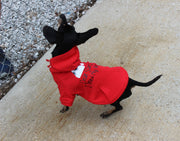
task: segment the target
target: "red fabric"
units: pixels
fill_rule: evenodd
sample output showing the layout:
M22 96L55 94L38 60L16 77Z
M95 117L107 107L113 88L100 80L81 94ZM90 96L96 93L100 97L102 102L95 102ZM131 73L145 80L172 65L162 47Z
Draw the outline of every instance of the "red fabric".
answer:
M94 63L88 63L90 62L83 63L85 67L83 72L80 78L77 78L72 72L72 70L74 70L79 66L81 62L79 58L79 51L77 47L74 47L68 52L62 55L57 56L51 59L50 60L50 70L56 83L57 83L60 93L60 100L63 105L68 106L72 106L76 94L77 94L81 96L85 99L94 104L104 105L113 103L121 96L125 89L128 83L128 75L126 71L126 70L121 67L108 67L100 66Z

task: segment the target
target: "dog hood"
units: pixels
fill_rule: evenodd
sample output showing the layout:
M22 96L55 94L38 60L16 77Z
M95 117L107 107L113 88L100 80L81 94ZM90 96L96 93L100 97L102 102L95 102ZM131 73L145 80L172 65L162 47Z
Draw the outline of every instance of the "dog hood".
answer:
M49 67L51 72L68 72L73 70L77 68L77 67L80 63L79 55L79 51L76 45L75 47L74 47L69 51L64 54L54 57L50 59L50 65L47 67Z

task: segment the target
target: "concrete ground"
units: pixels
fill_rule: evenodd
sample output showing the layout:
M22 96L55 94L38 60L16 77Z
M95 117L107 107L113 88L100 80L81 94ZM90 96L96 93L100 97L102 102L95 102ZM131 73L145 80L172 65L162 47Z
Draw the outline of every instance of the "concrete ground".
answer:
M132 0L100 0L96 5L87 12L76 25L77 31L84 31L95 26L99 28L99 34L87 42L79 47L82 61L86 61L95 62L100 65L113 66L123 66L129 73L130 77L140 81L147 81L160 74L164 74L160 80L150 87L146 88L137 87L133 89L133 96L122 102L124 109L107 119L100 119L99 114L112 107L108 106L100 106L89 103L80 97L77 97L71 109L66 114L60 114L59 111L62 106L59 101L59 93L57 88L47 67L48 63L44 60L50 57L50 53L52 49L47 53L42 58L14 87L0 102L0 141L36 141L78 141L94 141L127 140L148 141L152 140L161 141L179 141L180 137L180 57L180 0L166 0L162 1L152 0L150 1L146 0L142 1Z

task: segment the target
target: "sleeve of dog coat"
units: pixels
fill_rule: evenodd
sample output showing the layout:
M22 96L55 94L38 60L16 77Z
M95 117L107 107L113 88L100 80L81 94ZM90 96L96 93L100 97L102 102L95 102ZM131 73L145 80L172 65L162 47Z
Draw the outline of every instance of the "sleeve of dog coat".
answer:
M73 103L75 98L75 94L74 94L67 90L61 90L60 93L60 100L61 104L65 106L70 106L68 107L72 106Z

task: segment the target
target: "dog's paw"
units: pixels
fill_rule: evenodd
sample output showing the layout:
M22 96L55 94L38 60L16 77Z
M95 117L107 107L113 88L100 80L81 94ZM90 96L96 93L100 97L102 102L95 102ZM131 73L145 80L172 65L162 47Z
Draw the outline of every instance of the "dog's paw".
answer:
M101 114L100 115L101 118L105 118L109 117L112 113L104 112Z
M69 107L68 106L64 106L60 111L60 113L64 113L69 110Z
M110 116L114 113L123 109L124 108L120 105L121 106L117 107L114 109L104 112L100 115L100 117L105 118L109 117Z
M104 112L100 115L100 117L105 118L109 117L110 116L115 112L117 111L113 110L115 109Z

